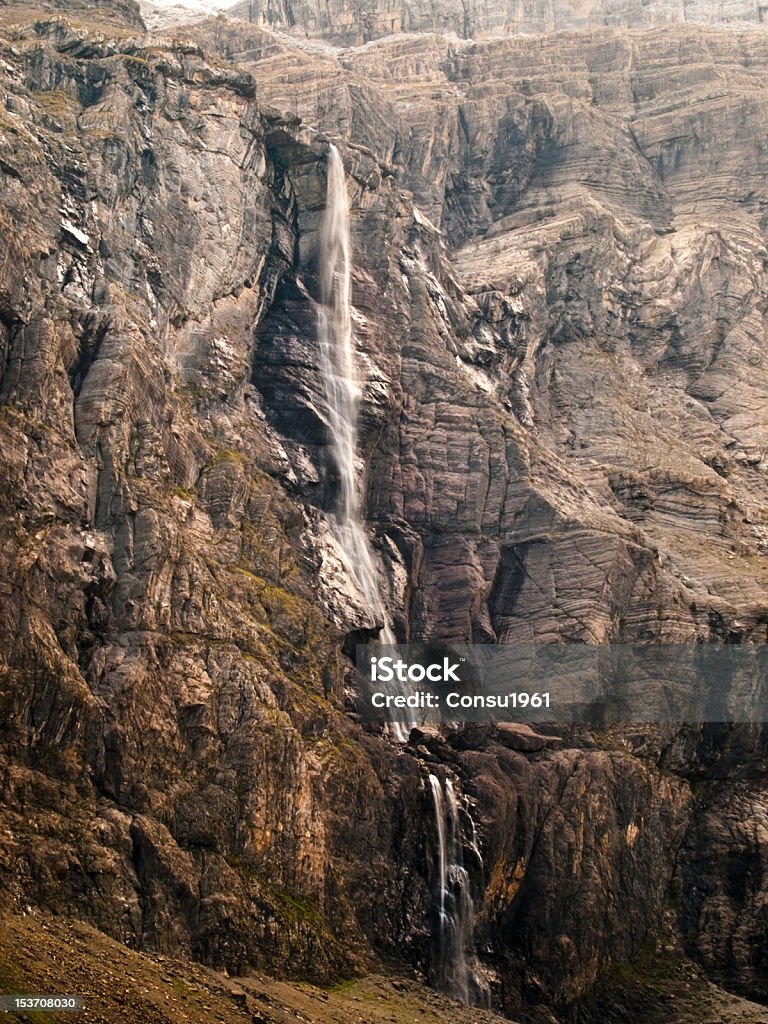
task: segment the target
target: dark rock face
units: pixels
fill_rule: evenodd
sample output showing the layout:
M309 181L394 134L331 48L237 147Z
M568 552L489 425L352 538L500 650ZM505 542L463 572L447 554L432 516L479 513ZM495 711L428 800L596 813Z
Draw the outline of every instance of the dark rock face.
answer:
M747 30L597 31L469 44L433 37L402 37L346 52L299 48L256 28L216 20L196 27L198 43L145 40L133 7L51 15L17 5L1 8L0 319L2 418L0 689L3 889L15 903L73 910L123 942L242 970L251 964L327 981L383 955L427 972L435 829L425 781L429 763L449 766L470 802L483 858L470 864L480 953L498 1005L529 1022L563 1019L609 968L664 933L721 983L764 999L764 738L744 730L601 734L472 728L399 750L346 717L344 638L375 625L345 572L326 517L333 491L316 340L317 246L325 192L326 142L311 125L342 141L352 209L354 326L361 370L360 474L390 610L400 637L441 641L764 640L766 628L765 347L765 35Z
M338 708L344 673L338 652L344 633L324 620L311 599L322 552L322 534L313 548L312 512L294 501L277 478L290 464L249 380L255 372L253 334L294 256L297 234L285 218L290 186L271 139L281 128L251 105L248 75L209 64L195 50L144 50L128 36L94 35L86 56L72 56L86 45L79 29L36 21L30 57L5 49L3 201L10 247L2 261L3 330L3 794L8 841L3 853L4 887L16 900L77 909L111 934L141 947L191 955L238 970L249 962L327 980L369 958L366 930L394 946L425 916L429 895L425 876L419 766L380 743L370 756ZM295 141L295 152L319 173L320 152ZM412 878L406 900L398 860Z

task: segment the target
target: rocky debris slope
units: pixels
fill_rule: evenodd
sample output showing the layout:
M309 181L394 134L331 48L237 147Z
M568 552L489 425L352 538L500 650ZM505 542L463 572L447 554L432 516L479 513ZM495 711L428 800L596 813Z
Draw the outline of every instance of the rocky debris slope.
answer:
M144 36L134 7L67 11L1 6L0 213L5 244L0 264L2 605L0 872L10 901L75 912L126 944L241 971L253 966L326 981L385 959L429 974L436 853L427 771L453 772L475 817L481 858L466 856L475 903L477 950L496 1005L532 1024L566 1017L610 969L658 941L681 944L717 981L763 999L764 736L731 729L536 734L514 728L417 735L404 751L361 729L345 714L347 647L376 626L345 572L328 522L336 488L319 377L316 324L318 234L324 203L327 136L342 144L352 208L354 319L362 388L360 472L385 595L400 637L443 640L764 640L766 623L763 337L765 158L760 140L766 56L762 31L684 30L622 34L611 31L465 45L434 37L399 38L340 53L216 19L169 41Z
M261 974L232 978L188 961L132 951L83 923L34 913L21 916L3 915L0 936L0 993L43 992L78 993L85 1001L80 1019L87 1024L133 1024L139 1017L153 1024L196 1024L215 1019L220 1024L290 1024L298 1019L320 1024L411 1024L415 1019L428 1024L500 1024L507 1019L477 1008L465 1007L407 979L393 980L376 975L323 988L277 980ZM707 982L689 961L679 959L672 970L645 953L633 967L620 969L622 984L647 1011L646 1021L664 1020L668 1024L767 1024L766 1008L731 995ZM602 1004L603 1020L626 1020L609 1007ZM18 1013L10 1018L22 1021L40 1017Z
M669 952L663 957L645 949L632 964L618 966L609 972L604 982L581 1004L575 1008L571 1018L574 1022L599 1020L609 1024L624 1024L627 1006L641 1007L643 1024L663 1024L668 1021L677 1024L767 1024L768 1012L765 1006L728 994L707 981L700 968L683 958Z
M0 992L73 993L84 998L84 1009L77 1017L86 1024L131 1024L140 1019L151 1024L202 1024L213 1020L220 1024L291 1024L299 1019L317 1024L344 1024L351 1020L362 1024L410 1024L417 1019L425 1024L503 1024L504 1018L473 1008L469 1008L405 979L393 983L380 975L325 988L281 982L261 974L235 979L187 961L132 951L81 922L67 922L36 913L22 917L3 915L0 936ZM41 1020L40 1014L15 1014L8 1019L23 1021Z

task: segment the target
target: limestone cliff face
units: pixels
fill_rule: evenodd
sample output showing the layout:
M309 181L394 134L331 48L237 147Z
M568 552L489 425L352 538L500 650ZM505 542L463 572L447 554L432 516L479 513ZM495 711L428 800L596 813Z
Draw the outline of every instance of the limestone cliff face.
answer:
M129 27L15 9L4 50L2 331L3 357L3 722L4 887L16 900L75 907L105 930L132 944L193 955L234 968L249 962L328 979L368 958L367 930L394 942L423 941L429 898L421 828L422 786L419 767L380 742L370 754L341 711L341 634L310 599L322 559L332 586L342 574L332 548L323 554L318 513L289 496L289 460L250 380L258 368L252 336L296 257L295 202L283 160L290 136L284 124L259 112L248 75L205 60L193 48L153 49ZM294 140L291 162L320 169L319 151ZM413 913L416 930L397 918Z
M461 0L439 0L430 4L400 0L377 0L370 2L335 0L329 3L316 0L241 0L228 13L263 27L284 31L303 38L321 38L343 45L358 45L396 33L447 33L465 39L494 34L535 34L585 28L655 26L681 22L702 23L763 22L766 8L757 0L728 0L724 3L714 3L709 0L590 0L579 2L564 0Z
M469 44L434 36L401 37L345 52L295 46L259 28L214 20L167 41L145 37L134 7L88 8L1 6L0 317L2 419L0 690L3 889L13 901L74 911L125 942L243 970L250 964L327 981L384 955L428 974L435 842L426 766L450 767L472 804L483 859L471 862L478 948L498 1006L528 1022L591 1018L584 995L659 936L699 960L715 980L765 1000L763 961L764 735L715 729L597 735L570 729L552 736L477 728L419 736L402 752L346 715L346 639L376 625L346 574L326 518L334 497L316 339L317 237L324 203L327 135L342 145L352 209L354 322L363 380L360 471L386 598L399 636L447 641L764 640L768 618L765 458L765 77L768 49L762 30L597 31Z
M628 34L590 33L459 46L432 36L397 39L335 54L295 50L268 33L242 34L239 27L216 25L205 38L253 73L259 97L350 143L361 346L372 363L364 412L364 444L371 449L369 511L394 558L405 558L409 585L400 598L404 632L450 639L536 639L763 638L765 629L764 392L765 158L762 152L764 33L681 29ZM301 435L310 394L302 398L302 423L283 399L294 391L296 358L270 327L268 409L278 378L285 380L275 406L282 433ZM397 181L412 210L382 206L380 181ZM383 154L375 176L357 170L359 151ZM304 251L310 270L312 224Z

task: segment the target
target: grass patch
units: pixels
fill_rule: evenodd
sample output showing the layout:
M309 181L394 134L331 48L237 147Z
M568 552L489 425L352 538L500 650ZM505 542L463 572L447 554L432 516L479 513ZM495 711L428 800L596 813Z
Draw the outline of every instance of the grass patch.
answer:
M5 994L18 994L23 992L23 987L19 978L14 969L6 961L0 961L0 993Z
M226 447L217 448L212 460L211 465L215 467L224 464L235 464L240 465L245 462L245 457L243 453Z
M61 90L52 90L34 94L37 101L50 115L59 115L69 113L74 105L76 101L65 92Z
M342 978L330 984L323 986L324 990L333 993L347 993L357 985L357 979L353 978Z

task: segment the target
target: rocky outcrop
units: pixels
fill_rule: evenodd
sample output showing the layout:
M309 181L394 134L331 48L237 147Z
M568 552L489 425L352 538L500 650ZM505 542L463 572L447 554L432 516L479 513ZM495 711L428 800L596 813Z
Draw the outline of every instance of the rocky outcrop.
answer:
M741 140L742 124L760 124L762 106L752 71L765 60L763 33L704 30L627 35L612 32L459 46L436 38L395 39L335 55L294 50L267 32L249 36L219 23L204 38L253 72L259 96L350 142L355 187L356 305L367 320L359 338L371 365L364 413L367 436L381 438L371 457L369 507L407 564L410 580L403 616L413 637L440 633L445 639L581 637L619 639L762 636L765 615L764 542L760 363L764 243L762 230L763 162L757 142ZM268 393L284 423L297 414L282 400L313 377L270 327ZM394 205L377 224L370 183L383 173L415 197L412 217ZM356 171L357 152L380 152L385 160L374 176ZM304 393L300 437L312 397ZM365 277L370 265L384 293Z
M343 149L352 213L354 326L362 379L359 470L386 599L399 637L443 641L764 640L766 624L763 338L765 159L760 139L767 54L762 32L690 28L628 33L606 30L468 44L437 36L399 37L341 53L217 18L166 41L146 38L132 8L49 11L2 7L0 326L3 466L0 471L2 803L0 869L10 901L75 912L127 944L242 971L253 966L327 981L383 958L428 975L436 829L425 783L430 764L453 774L477 825L478 849L465 851L477 916L477 951L496 1005L530 1023L566 1018L623 963L661 940L698 959L717 982L765 999L757 948L763 937L763 736L744 730L549 731L475 726L394 746L347 714L349 643L376 625L345 569L329 523L335 489L316 340L317 261L328 137Z
M763 22L766 8L756 0L730 0L722 5L705 0L651 0L645 3L634 0L616 3L600 2L575 3L546 0L531 3L518 1L503 3L442 1L429 4L394 2L363 3L340 0L330 4L309 0L241 0L230 9L230 14L263 27L291 33L303 38L322 38L341 45L358 45L397 33L444 33L466 39L495 34L536 34L586 28L655 26L683 22L702 23Z
M3 201L11 248L3 262L3 602L3 712L4 888L16 901L75 907L105 931L135 946L197 957L237 970L249 962L327 980L369 959L368 932L400 943L429 900L419 819L422 788L418 766L381 743L370 757L342 713L341 628L324 619L313 598L317 573L334 586L342 574L329 537L314 527L319 514L295 502L278 478L291 464L278 436L271 432L254 385L252 332L269 307L297 243L288 181L274 139L289 138L285 125L252 105L252 80L187 48L152 50L128 33L111 35L105 22L84 26L31 18L4 49ZM296 140L295 155L317 169L320 155ZM413 878L407 898L395 863L401 856ZM334 601L349 617L357 606L342 587Z

